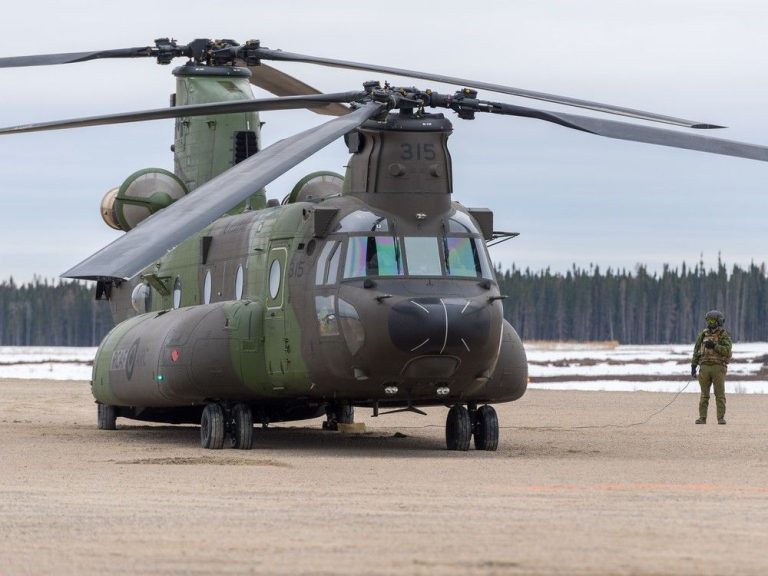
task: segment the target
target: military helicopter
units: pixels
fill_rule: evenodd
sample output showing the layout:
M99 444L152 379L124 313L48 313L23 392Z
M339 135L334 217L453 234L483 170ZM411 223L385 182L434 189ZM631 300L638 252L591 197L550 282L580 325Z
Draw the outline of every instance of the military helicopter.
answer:
M446 445L449 450L497 449L500 425L492 404L517 400L527 391L527 356L516 330L504 319L500 292L486 247L516 235L494 230L492 211L484 208L467 208L452 199L452 167L447 142L453 126L436 108L451 110L467 121L482 113L534 118L596 135L768 161L768 147L636 124L481 100L478 89L694 129L712 129L720 126L616 106L443 75L271 50L251 41L197 39L185 46L165 37L150 46L102 51L0 58L0 67L66 64L97 59L150 57L165 65L181 57L188 61L173 70L177 87L168 108L1 128L0 135L175 117L174 172L153 168L137 171L103 197L100 210L107 225L127 233L61 276L96 281L95 298L108 300L117 325L97 348L91 385L100 429L115 430L117 418L174 423L200 423L202 448L252 448L254 424L326 417L326 429L353 422L355 407L372 407L374 416L403 410L423 414L422 407L447 406ZM369 81L356 91L325 94L263 61L303 62L428 80L462 87L451 95ZM326 171L306 175L281 201L266 199L265 185L341 136L352 154L344 176ZM304 108L336 118L262 149L259 111ZM255 100L250 83L277 95Z

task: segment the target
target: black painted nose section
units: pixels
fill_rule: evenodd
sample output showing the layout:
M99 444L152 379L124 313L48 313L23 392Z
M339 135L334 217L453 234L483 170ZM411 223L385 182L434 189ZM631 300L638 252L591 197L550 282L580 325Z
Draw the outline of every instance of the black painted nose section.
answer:
M410 300L402 301L392 307L389 317L389 331L392 342L400 350L417 354L444 354L461 355L480 350L488 341L491 322L489 306L463 298L415 298Z

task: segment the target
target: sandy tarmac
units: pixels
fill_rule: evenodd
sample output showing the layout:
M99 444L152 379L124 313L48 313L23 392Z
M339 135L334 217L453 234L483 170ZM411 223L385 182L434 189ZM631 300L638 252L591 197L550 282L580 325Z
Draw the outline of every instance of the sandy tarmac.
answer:
M96 411L87 383L0 379L0 574L352 574L763 575L768 574L768 395L730 395L728 426L695 426L697 395L685 394L647 424L628 428L612 427L642 420L668 402L672 394L633 392L621 393L531 390L517 403L497 406L503 428L498 452L455 453L444 450L444 409L429 409L429 415L401 414L370 418L370 410L358 409L357 419L369 427L365 436L321 431L319 420L257 429L253 451L203 451L197 427L152 426L119 419L117 432L99 431L95 427Z

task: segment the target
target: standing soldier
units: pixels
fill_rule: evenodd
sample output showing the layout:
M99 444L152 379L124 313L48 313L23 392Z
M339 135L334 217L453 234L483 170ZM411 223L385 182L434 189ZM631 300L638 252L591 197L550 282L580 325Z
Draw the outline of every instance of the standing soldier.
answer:
M725 376L732 352L732 339L723 327L724 315L715 309L706 314L705 319L708 325L699 335L696 341L693 353L691 368L691 377L697 377L697 367L700 366L698 375L701 391L699 406L699 417L695 424L706 424L707 414L710 396L710 389L713 384L716 401L718 424L726 424L725 417L726 408L725 389Z

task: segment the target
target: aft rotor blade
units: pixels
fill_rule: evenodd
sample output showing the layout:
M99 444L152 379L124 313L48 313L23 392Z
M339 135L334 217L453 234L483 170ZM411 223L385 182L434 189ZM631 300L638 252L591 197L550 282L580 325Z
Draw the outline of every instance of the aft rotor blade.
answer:
M363 92L344 92L338 93L244 100L195 105L191 105L114 114L22 125L0 129L0 135L14 134L84 127L115 124L204 115L308 108L319 103L353 102L365 96Z
M277 96L288 96L314 94L322 94L319 90L280 70L265 64L261 64L257 66L249 66L251 73L250 83ZM340 104L333 103L321 106L312 106L307 108L316 113L326 115L339 116L349 113L350 109Z
M356 128L383 109L381 104L369 103L353 112L275 143L202 185L186 196L148 218L135 228L63 274L67 278L92 279L130 278L186 239L299 163L344 134Z
M105 58L126 58L147 57L152 56L153 47L135 47L130 48L85 52L69 53L47 54L12 57L0 58L0 68L66 64Z
M587 109L595 111L626 116L639 119L659 122L698 129L723 128L721 126L663 115L586 100L567 97L456 77L377 65L304 55L265 48L256 49L259 58L276 61L301 62L339 68L371 71L421 79L501 93Z
M558 124L562 126L605 137L654 144L763 161L768 161L768 147L764 146L693 134L611 120L548 111L499 103L490 103L493 108L486 111L493 113L538 119Z

